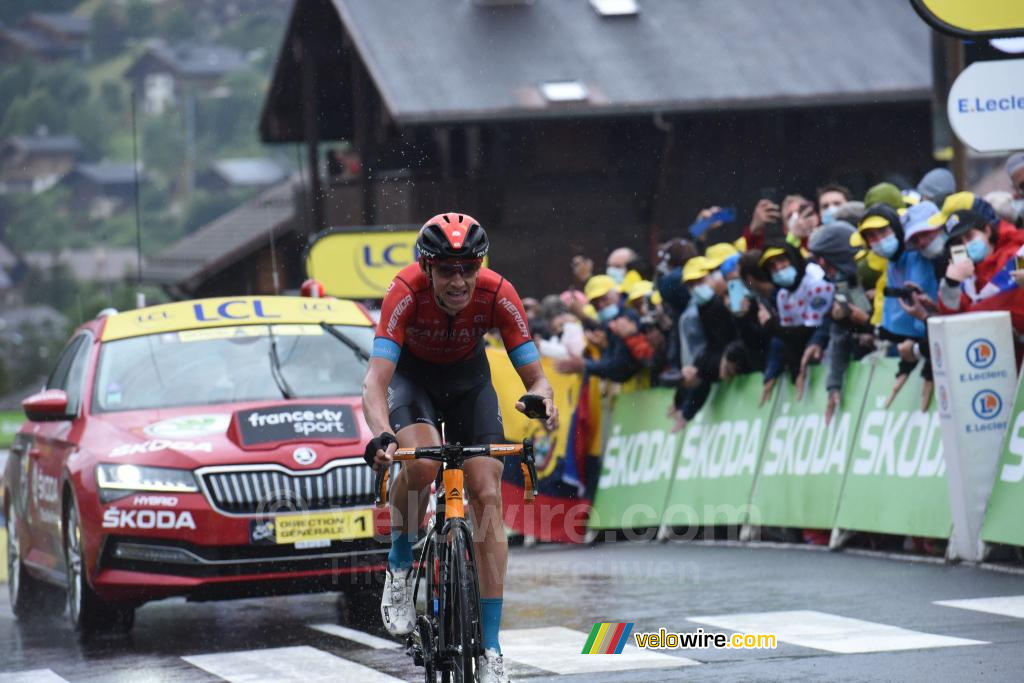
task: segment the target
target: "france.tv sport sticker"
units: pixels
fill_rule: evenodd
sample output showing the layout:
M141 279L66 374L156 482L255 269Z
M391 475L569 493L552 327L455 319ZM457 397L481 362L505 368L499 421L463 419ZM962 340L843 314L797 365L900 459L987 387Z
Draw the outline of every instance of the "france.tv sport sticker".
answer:
M236 412L237 425L243 446L308 439L323 440L358 439L358 429L351 405L327 404L285 404Z
M972 410L979 419L990 420L998 416L1002 408L1002 402L1001 398L995 391L985 389L977 393L972 400Z
M974 369L985 369L991 366L995 362L997 355L994 345L988 340L983 338L973 340L967 347L966 352L966 360Z

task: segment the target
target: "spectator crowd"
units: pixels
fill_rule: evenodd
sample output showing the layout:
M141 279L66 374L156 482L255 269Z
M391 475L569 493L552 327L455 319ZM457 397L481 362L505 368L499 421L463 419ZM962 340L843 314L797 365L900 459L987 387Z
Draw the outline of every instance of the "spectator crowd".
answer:
M767 190L753 208L751 219L737 239L721 239L737 216L735 209L714 206L701 211L685 236L662 243L653 266L628 245L612 250L601 273L590 258L579 254L571 259L571 281L562 293L524 301L541 354L552 358L559 372L583 374L585 380L603 380L637 387L666 386L676 389L668 420L678 432L697 414L715 384L746 373L763 372L763 401L767 401L782 374L788 372L801 396L810 365L825 365L828 400L821 408L828 422L840 404L847 365L871 353L899 357L897 393L910 372L920 365L924 384L922 407L927 407L932 391L926 320L929 316L992 310L1009 310L1020 351L1024 346L1024 152L1017 152L1005 161L1013 192L993 192L983 197L956 187L952 173L941 167L928 172L915 187L903 188L887 182L876 184L860 199L836 182L821 186L812 199L799 194L777 197Z

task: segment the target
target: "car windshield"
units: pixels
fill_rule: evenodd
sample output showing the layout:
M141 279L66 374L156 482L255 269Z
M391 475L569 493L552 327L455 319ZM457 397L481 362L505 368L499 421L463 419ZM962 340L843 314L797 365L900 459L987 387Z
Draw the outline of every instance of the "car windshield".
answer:
M281 378L295 399L360 394L366 362L351 348L318 325L289 325L252 325L181 331L123 339L104 343L98 366L93 405L93 412L106 412L277 399L283 396L281 382L275 381L271 345L275 343ZM373 327L333 326L358 347L370 352L373 336Z

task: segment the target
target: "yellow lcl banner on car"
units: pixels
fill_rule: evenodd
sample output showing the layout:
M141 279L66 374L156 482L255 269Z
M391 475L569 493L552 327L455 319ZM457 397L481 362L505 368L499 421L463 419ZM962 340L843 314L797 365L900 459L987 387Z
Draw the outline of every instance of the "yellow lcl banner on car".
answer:
M419 234L418 230L352 232L347 230L326 233L318 237L307 252L306 267L308 275L322 283L327 293L333 296L357 299L382 299L392 279L404 267L416 261L415 243Z
M963 37L987 37L1024 35L1024 3L1017 0L911 0L914 7L922 18L938 30L942 32Z
M358 305L350 301L334 299L278 296L239 296L191 300L126 311L109 316L102 334L102 342L151 334L228 326L251 325L320 324L367 326L374 324Z

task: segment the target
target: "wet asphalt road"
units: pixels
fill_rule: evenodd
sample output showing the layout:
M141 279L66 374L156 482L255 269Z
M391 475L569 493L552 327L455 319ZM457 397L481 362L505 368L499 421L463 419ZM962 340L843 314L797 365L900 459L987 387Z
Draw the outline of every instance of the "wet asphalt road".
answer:
M513 548L503 624L505 657L514 680L544 681L731 680L1021 680L1024 667L1024 596L1024 576L933 563L903 562L880 557L795 548L757 548L701 544L619 543L584 547ZM319 680L422 680L422 674L400 648L382 647L383 633L374 621L353 621L330 594L206 603L171 600L142 606L130 636L79 644L64 620L24 627L13 620L4 590L0 602L0 681L198 681ZM780 645L774 650L705 649L642 651L629 647L624 655L577 655L595 622L634 622L634 632L746 631L779 629ZM310 627L324 624L345 625L344 637ZM935 602L992 598L988 603L966 602L963 609Z

